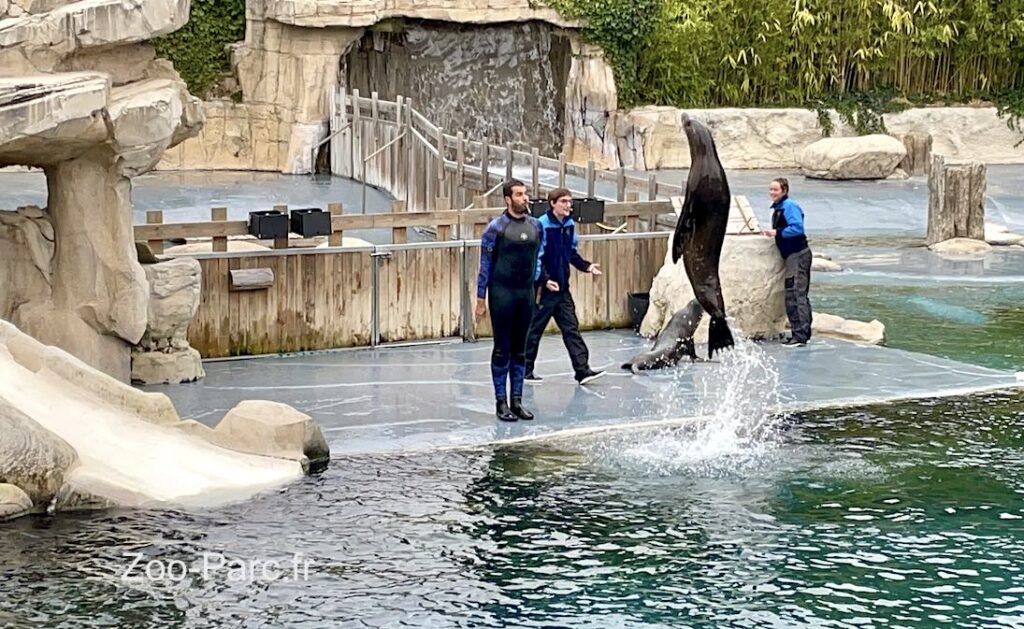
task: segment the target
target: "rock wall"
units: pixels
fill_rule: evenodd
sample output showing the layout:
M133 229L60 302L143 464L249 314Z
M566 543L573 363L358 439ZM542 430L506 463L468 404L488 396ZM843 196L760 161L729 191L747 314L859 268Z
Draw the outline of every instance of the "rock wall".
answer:
M109 0L31 2L23 0L0 3L0 94L0 166L19 165L43 168L48 181L47 207L0 213L0 285L0 316L19 325L44 342L60 346L107 373L126 381L129 376L129 347L141 339L147 320L148 285L135 256L130 177L152 170L167 149L195 134L203 123L202 108L167 62L156 60L147 39L178 29L188 18L189 0L148 0L131 3Z
M166 156L161 169L211 169L250 168L291 173L311 172L313 146L327 134L328 96L346 76L342 61L356 43L365 40L379 53L386 44L389 19L445 22L451 25L493 25L514 22L541 22L566 31L572 51L565 81L555 72L549 98L564 103L562 149L573 163L594 160L599 167L623 167L640 170L689 167L689 152L680 125L680 108L649 106L620 111L612 71L601 50L581 42L574 23L562 19L553 10L528 0L375 0L348 2L341 0L250 0L247 4L247 40L234 49L234 63L243 94L243 103L213 102L210 129ZM686 110L712 128L724 166L737 169L797 169L802 149L823 137L816 112L803 109L751 109L723 108ZM898 136L917 131L933 135L933 150L954 159L999 163L1024 163L1024 145L1016 146L1024 136L1008 127L992 107L917 108L883 117L890 133ZM835 137L856 135L832 112ZM413 95L421 109L440 92L431 85L426 98ZM458 115L486 117L495 113L476 106ZM486 37L482 31L467 30L466 39ZM518 126L532 125L524 112ZM461 61L465 52L446 52ZM374 76L377 83L393 79ZM498 66L500 54L490 61Z
M609 167L621 165L632 169L685 168L689 167L689 151L680 123L681 108L648 106L625 111L607 110L604 114L594 107L579 110L568 129L566 141L567 153L574 162L584 162L589 159ZM687 109L687 113L705 123L715 135L720 157L726 168L743 169L766 168L795 169L800 166L800 155L805 147L823 138L816 112L799 109L722 109ZM956 160L970 160L991 163L1024 163L1024 146L1015 146L1024 135L1007 127L1005 119L999 118L995 108L961 108L915 109L883 116L888 129L893 136L917 131L931 133L933 140L933 152L945 154ZM855 133L832 112L833 137L851 137Z
M327 135L329 111L328 95L345 79L341 60L366 33L366 28L392 18L481 25L537 21L560 27L575 25L541 4L527 0L424 0L371 0L356 2L337 0L250 0L247 4L246 40L233 49L233 66L243 93L242 102L214 101L209 103L211 125L195 138L168 152L160 169L252 169L294 173L312 172L312 148Z

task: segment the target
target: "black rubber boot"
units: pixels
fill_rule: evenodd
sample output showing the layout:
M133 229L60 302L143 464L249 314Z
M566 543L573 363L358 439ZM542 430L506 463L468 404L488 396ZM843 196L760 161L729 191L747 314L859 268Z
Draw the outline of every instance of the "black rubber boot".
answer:
M503 400L498 400L496 404L496 415L499 420L511 422L517 421L518 417L509 407L508 403Z
M512 398L511 410L519 419L526 420L530 420L534 419L534 415L529 411L522 407L521 398Z

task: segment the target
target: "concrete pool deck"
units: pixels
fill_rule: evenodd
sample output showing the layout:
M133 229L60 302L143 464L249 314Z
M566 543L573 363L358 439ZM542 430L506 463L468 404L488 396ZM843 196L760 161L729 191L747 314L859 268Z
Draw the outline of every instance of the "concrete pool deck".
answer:
M523 403L537 414L535 421L504 423L495 420L489 368L491 340L337 351L206 362L207 378L191 384L143 387L170 395L181 415L214 425L235 404L245 399L267 399L286 403L313 416L323 429L334 456L473 446L608 429L683 423L688 419L725 413L787 412L963 394L1024 386L1017 374L889 348L861 345L817 337L804 348L786 348L777 343L742 343L738 350L708 363L683 364L673 369L632 375L618 367L648 343L627 330L585 333L593 367L607 370L609 374L585 387L576 385L559 336L544 337L536 371L545 380L539 385L527 384Z

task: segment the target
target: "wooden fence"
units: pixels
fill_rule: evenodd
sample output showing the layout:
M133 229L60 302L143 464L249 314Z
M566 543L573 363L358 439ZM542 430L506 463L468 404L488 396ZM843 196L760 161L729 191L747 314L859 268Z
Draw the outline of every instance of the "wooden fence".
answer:
M479 241L449 241L353 248L337 248L195 255L202 267L202 288L199 309L189 331L189 342L206 358L288 352L460 337L468 340L492 334L487 319L478 325L472 319L480 252ZM665 258L669 233L655 233L582 236L580 254L602 265L605 274L597 277L574 272L571 285L582 330L629 327L628 293L647 292ZM270 269L274 281L267 287L254 290L232 290L230 272L245 269Z
M493 196L504 181L514 176L527 183L531 197L538 198L554 187L567 187L577 196L624 202L628 200L663 201L684 191L681 186L660 181L654 173L641 176L628 174L625 169L599 170L593 160L584 165L568 163L564 153L554 157L541 155L538 149L518 150L511 143L496 145L483 138L466 138L462 132L451 134L433 124L415 109L411 100L398 96L395 101L380 100L375 92L368 97L341 89L329 95L331 102L330 133L314 150L330 146L330 167L332 173L385 189L414 212L437 210L437 198L449 199L451 208L470 208L475 196L489 197L487 205L501 205L501 198Z

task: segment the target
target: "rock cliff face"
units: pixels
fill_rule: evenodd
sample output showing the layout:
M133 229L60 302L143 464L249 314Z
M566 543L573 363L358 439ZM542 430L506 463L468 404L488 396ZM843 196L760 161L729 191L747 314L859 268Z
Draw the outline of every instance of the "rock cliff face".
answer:
M353 74L348 67L349 57L365 39L371 52L388 40L385 27L374 37L368 28L394 18L408 20L419 33L443 33L466 26L465 39L486 38L488 42L477 42L473 47L484 50L493 44L467 81L492 73L505 78L490 85L490 92L527 115L539 109L544 126L557 130L551 144L561 144L565 125L561 119L571 110L562 95L569 43L560 43L554 63L542 59L552 46L543 45L551 31L576 25L540 3L524 0L368 0L355 2L336 0L248 0L246 40L233 50L233 64L243 96L241 104L223 100L210 104L209 124L199 137L169 152L160 167L167 169L251 169L298 173L311 172L313 147L328 134L329 94L351 79L357 89L362 82L385 95L398 76L368 77L370 65L379 70L380 61L356 53L351 60L358 66ZM405 86L394 83L396 91L421 90L416 106L426 112L446 106L438 86L450 87L451 80L434 64L423 65L430 76L418 75ZM511 48L521 47L523 35L543 30L538 44L526 53ZM466 119L495 117L495 110L467 111L464 104L459 109ZM528 88L518 79L524 71L521 65L536 63L540 71L532 73ZM458 45L452 62L470 64L472 55ZM440 39L420 42L426 54L440 53ZM515 127L530 130L539 123L529 119L516 120ZM486 120L468 127L488 130Z
M228 100L209 102L210 122L200 136L169 152L160 167L170 169L252 169L304 174L313 168L313 147L328 134L329 96L339 86L377 92L382 98L411 97L415 107L445 129L457 128L495 143L523 137L553 157L562 149L573 163L594 160L599 167L636 169L687 168L690 156L680 125L680 108L651 106L619 110L613 72L601 50L582 42L576 25L540 3L520 0L248 0L246 40L234 49L234 66L244 99L239 104ZM726 168L799 169L802 150L823 137L816 112L803 109L719 109L687 111L710 127L720 140L719 153ZM933 150L954 159L999 163L1024 163L1023 134L1009 128L993 107L917 108L883 117L890 133L898 137L916 133L931 134ZM832 112L835 138L856 135ZM459 84L473 84L463 95ZM482 58L481 64L473 65L474 54ZM423 71L409 71L419 62Z
M0 289L0 315L44 342L58 346L121 380L129 379L129 347L139 341L146 329L149 289L135 253L131 212L130 178L153 169L167 149L196 134L204 122L202 107L166 62L156 61L148 39L178 29L188 18L189 0L85 0L78 2L16 0L0 3L0 166L19 165L43 168L48 181L48 207L0 212L0 274L5 288Z

